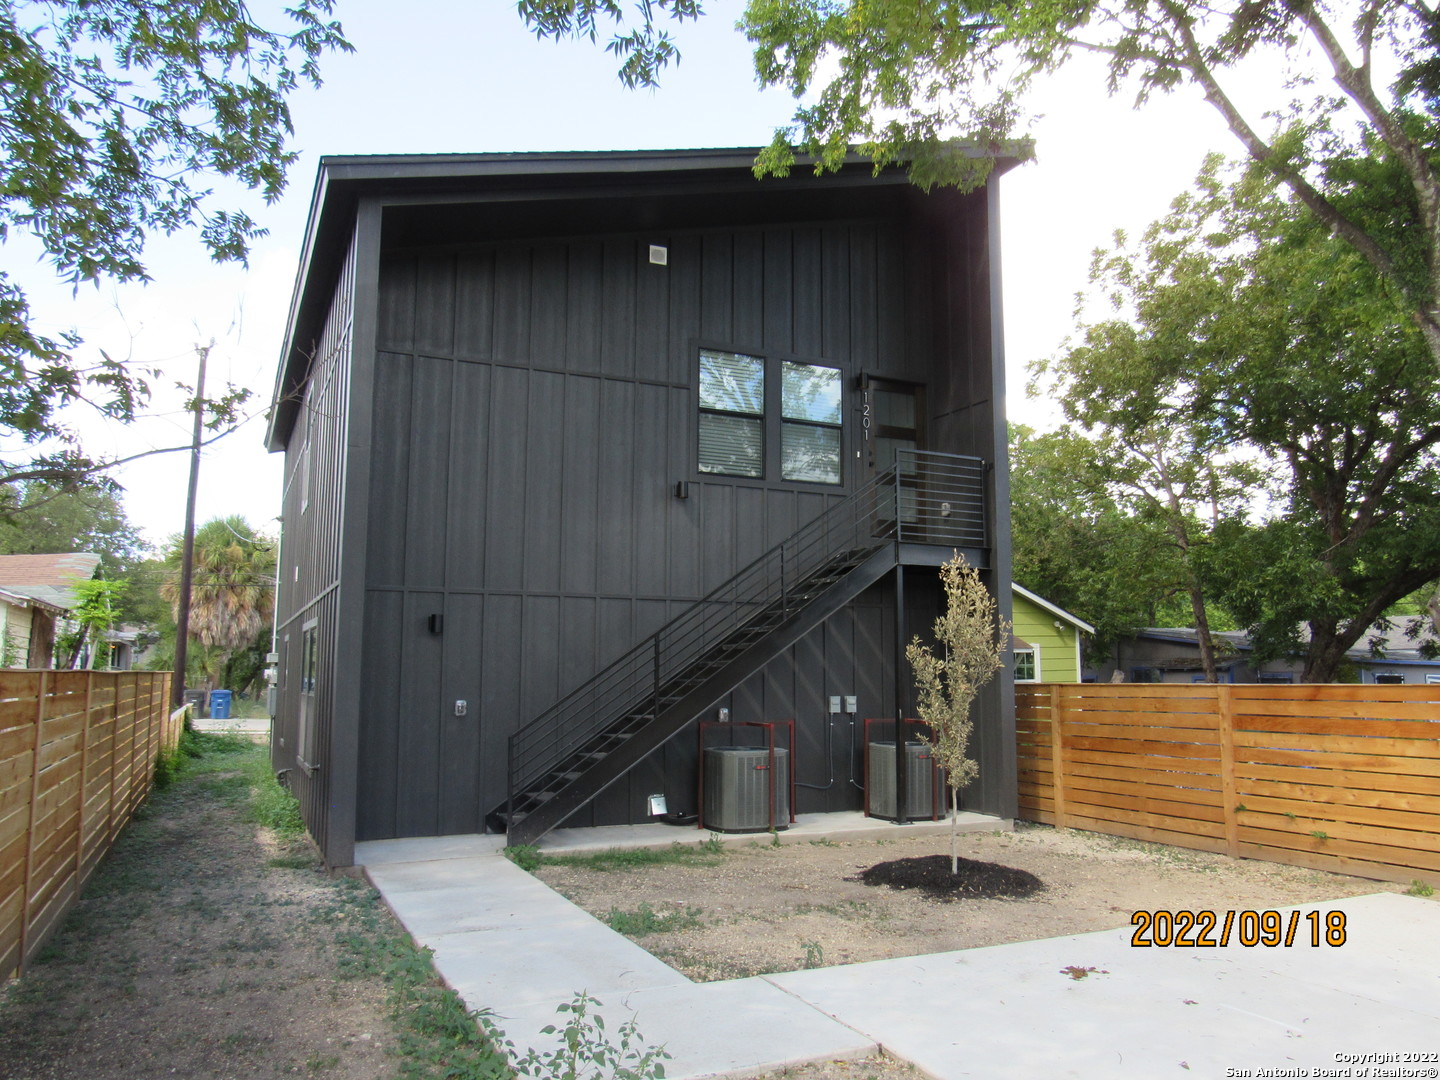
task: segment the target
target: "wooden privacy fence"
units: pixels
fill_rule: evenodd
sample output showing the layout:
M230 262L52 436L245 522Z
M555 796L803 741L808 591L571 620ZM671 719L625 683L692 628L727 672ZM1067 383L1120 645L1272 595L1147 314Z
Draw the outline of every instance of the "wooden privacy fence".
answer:
M1440 882L1440 685L1100 684L1029 684L1016 687L1020 817L1039 822L1387 880Z
M157 755L178 742L182 720L168 711L170 676L169 672L0 671L0 980L20 972L61 918L151 787Z

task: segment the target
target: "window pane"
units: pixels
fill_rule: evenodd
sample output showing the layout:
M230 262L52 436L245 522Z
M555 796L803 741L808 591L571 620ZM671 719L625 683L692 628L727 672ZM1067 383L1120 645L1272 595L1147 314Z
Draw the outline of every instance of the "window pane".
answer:
M1014 654L1015 658L1014 678L1018 681L1036 681L1037 677L1036 673L1035 654L1033 650L1023 650L1017 649Z
M759 478L763 476L763 436L761 420L734 416L703 413L699 415L699 472Z
M703 350L700 355L700 404L702 408L754 415L762 415L764 400L764 365L762 360L744 355Z
M841 378L839 369L788 362L782 364L782 414L785 419L806 420L818 423L841 424Z
M785 480L837 484L841 482L840 461L840 429L797 424L783 424L781 437L782 475Z

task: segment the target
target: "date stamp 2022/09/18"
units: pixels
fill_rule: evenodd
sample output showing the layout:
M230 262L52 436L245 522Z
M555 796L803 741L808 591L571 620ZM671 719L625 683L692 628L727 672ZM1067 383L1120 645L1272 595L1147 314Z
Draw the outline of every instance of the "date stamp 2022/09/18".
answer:
M1132 914L1131 925L1135 927L1130 943L1132 947L1225 947L1234 942L1246 947L1343 946L1346 941L1346 917L1343 911L1282 912L1275 910L1216 911L1206 910L1171 910L1137 911Z

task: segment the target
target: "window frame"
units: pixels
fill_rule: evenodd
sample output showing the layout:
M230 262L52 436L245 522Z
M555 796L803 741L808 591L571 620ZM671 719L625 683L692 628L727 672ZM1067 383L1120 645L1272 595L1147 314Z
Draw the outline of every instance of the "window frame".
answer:
M691 433L689 444L691 479L701 483L723 483L835 494L846 490L851 484L857 464L852 458L850 413L856 405L846 367L841 361L697 339L691 343ZM761 424L761 476L751 476L702 470L700 460L700 416L704 414L756 418L752 415L701 405L699 377L701 354L706 352L745 356L762 362L763 381L763 411L758 417ZM784 417L782 393L784 376L784 366L788 364L830 369L837 372L840 392L839 420L836 424ZM839 436L838 481L791 480L784 477L783 444L784 428L787 424L800 427L836 430Z
M308 776L316 771L315 758L318 712L318 688L320 668L320 639L318 618L313 618L302 623L299 645L300 656L298 685L297 732L296 762Z
M1030 684L1043 682L1039 645L1033 645L1023 648L1012 648L1013 659L1012 670L1013 681L1017 684ZM1029 678L1022 678L1019 673L1020 665L1020 655L1029 653L1035 677Z

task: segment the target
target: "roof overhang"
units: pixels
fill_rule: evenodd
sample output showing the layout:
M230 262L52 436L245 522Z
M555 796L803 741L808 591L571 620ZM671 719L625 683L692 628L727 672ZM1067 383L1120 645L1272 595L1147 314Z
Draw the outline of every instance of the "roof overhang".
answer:
M43 611L55 616L65 615L68 609L38 596L27 595L22 591L22 587L0 588L0 601L16 607L28 607Z
M1086 633L1095 634L1095 629L1091 625L1016 583L1012 582L1012 588L1013 592L1025 598L1037 606Z
M789 178L758 180L753 171L759 148L737 148L647 151L348 156L324 156L319 164L272 400L266 443L272 452L284 449L295 419L314 344L322 331L362 199L377 199L387 206L506 204L510 207L628 199L658 199L662 193L700 199L740 191L798 195L887 186L915 191L902 167L876 171L870 160L854 154L838 171L816 175L812 160L801 157ZM1003 174L1029 155L1019 144L989 151L957 143L957 153L993 160L992 177Z

